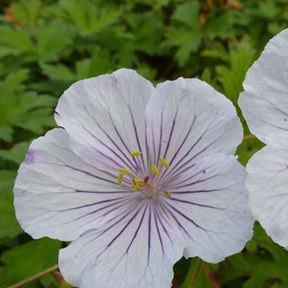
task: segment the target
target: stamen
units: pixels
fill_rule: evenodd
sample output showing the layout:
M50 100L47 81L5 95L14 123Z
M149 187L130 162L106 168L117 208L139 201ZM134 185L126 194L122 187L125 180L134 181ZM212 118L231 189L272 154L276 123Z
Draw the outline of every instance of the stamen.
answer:
M164 166L167 170L169 168L169 164L167 162L164 158L160 158L159 160L163 167Z
M141 187L140 186L133 183L131 184L133 185L131 185L133 189L140 192L141 191L142 191Z
M118 175L118 184L121 185L122 183L123 176L124 174L120 172Z
M133 178L133 183L139 186L139 185L143 185L144 183L144 181L142 179L138 178Z
M152 165L151 168L152 172L156 174L157 178L158 177L160 176L160 172L157 166L156 165Z
M126 175L130 175L131 174L130 170L129 170L125 168L119 168L119 172L122 173Z
M167 197L171 197L171 192L167 191L169 190L164 190L163 193L163 195Z
M131 151L130 154L132 157L139 156L143 153L140 151Z

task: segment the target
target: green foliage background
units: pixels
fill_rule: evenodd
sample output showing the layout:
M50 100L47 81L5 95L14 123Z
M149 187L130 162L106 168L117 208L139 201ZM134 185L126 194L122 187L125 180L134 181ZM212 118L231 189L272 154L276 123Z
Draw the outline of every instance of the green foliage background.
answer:
M22 231L14 216L12 188L18 166L23 160L29 144L32 140L55 126L53 111L58 98L71 83L77 80L109 72L121 67L134 68L141 74L155 83L168 79L174 79L180 76L187 77L197 77L206 81L222 92L237 105L237 98L242 89L242 83L247 70L258 56L269 39L287 26L288 20L288 0L205 0L114 0L52 0L40 1L34 0L8 1L0 1L0 216L0 287L7 287L46 269L56 264L58 249L65 244L55 240L43 239L35 241ZM173 287L188 288L197 287L229 288L288 287L288 252L272 242L259 225L255 223L255 234L243 252L228 258L220 264L214 265L203 263L196 259L179 261L175 266L175 277ZM245 165L249 159L262 145L257 139L247 139L238 147L239 161ZM70 287L50 274L24 287ZM246 135L250 133L245 126Z

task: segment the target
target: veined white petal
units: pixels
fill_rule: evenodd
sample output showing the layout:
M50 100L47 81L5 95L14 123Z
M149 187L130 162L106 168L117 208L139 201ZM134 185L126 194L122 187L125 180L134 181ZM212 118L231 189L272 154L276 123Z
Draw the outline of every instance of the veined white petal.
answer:
M288 250L288 195L287 191L288 183L288 149L275 149L268 146L257 152L250 160L247 166L248 177L247 178L246 185L249 191L249 203L253 214L273 240Z
M288 28L270 40L266 46L264 51L259 58L248 71L243 86L245 91L241 93L239 100L239 104L246 119L250 130L254 134L262 141L267 144L282 148L287 147L288 139L288 82L287 78L288 72L288 60L287 56L288 44Z
M25 161L21 166L19 170L14 189L16 216L22 227L26 231L35 238L39 238L45 236L62 240L73 240L87 230L97 228L122 211L125 203L134 202L131 198L134 194L130 187L124 183L120 187L117 182L117 175L118 171L114 174L110 171L102 171L91 166L81 160L71 149L69 145L68 135L64 130L59 128L49 132L44 136L33 141L30 147Z
M174 81L167 81L157 86L155 91L152 95L146 108L145 117L147 125L147 135L150 152L153 156L153 162L157 163L160 157L164 157L170 165L169 171L165 171L165 177L182 173L190 168L197 160L214 153L233 154L237 146L241 142L242 136L242 128L235 109L230 101L207 84L197 79L186 79L180 78Z
M172 183L167 184L171 193L171 197L166 197L164 203L168 214L175 224L178 224L183 233L186 237L186 242L185 257L199 256L206 261L214 263L222 261L225 257L241 251L248 240L252 237L254 220L249 209L248 202L248 194L244 184L246 175L244 167L239 164L234 156L228 156L219 154L215 154L202 160Z
M56 112L55 117L57 124L65 128L69 135L72 149L82 158L87 162L96 167L104 167L108 165L123 167L131 170L137 172L137 169L142 169L144 165L143 154L141 157L141 163L131 158L130 151L140 151L145 155L145 133L144 110L150 96L154 89L151 83L132 70L126 69L120 69L113 73L79 81L73 84L61 97L56 108Z
M148 200L145 204L136 206L121 217L105 225L101 230L88 232L70 244L67 248L60 250L59 265L61 272L66 280L73 285L83 288L128 288L132 287L143 288L164 288L171 287L171 283L173 275L173 266L176 261L182 257L183 253L184 240L177 228L172 226L165 218L160 215L161 211L154 207L153 202Z

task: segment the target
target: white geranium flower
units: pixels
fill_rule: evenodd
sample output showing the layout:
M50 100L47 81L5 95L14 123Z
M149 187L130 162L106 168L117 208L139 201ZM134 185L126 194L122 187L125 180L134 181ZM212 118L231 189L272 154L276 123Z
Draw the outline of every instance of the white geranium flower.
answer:
M261 56L248 71L243 86L245 90L240 96L239 103L251 131L254 134L267 146L253 156L250 160L247 166L248 175L246 183L249 193L249 204L255 217L274 241L288 249L288 136L288 30L285 30L270 40Z
M166 288L171 286L174 263L182 257L198 256L209 262L219 262L227 256L240 251L252 235L253 218L250 213L244 181L246 175L245 170L232 155L242 138L242 128L234 108L228 99L200 80L179 78L175 81L167 81L154 88L151 83L132 70L121 69L113 73L77 82L70 87L59 100L55 118L61 128L52 130L32 143L25 161L20 167L14 190L16 215L24 230L35 238L49 237L72 242L69 246L60 251L59 264L62 273L67 281L76 286L94 288L129 288Z

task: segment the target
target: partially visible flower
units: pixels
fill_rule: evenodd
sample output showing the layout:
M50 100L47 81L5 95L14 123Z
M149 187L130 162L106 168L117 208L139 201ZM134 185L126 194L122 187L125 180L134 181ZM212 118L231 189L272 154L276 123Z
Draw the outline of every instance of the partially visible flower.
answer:
M260 57L249 70L243 85L245 91L240 95L239 104L247 121L249 127L252 133L256 135L267 146L255 154L250 160L247 166L248 175L246 183L249 193L249 203L253 214L273 240L288 250L288 136L288 28L269 41L264 51Z
M183 256L188 257L199 256L207 262L219 262L227 256L240 251L252 235L253 219L249 211L244 180L246 176L245 170L232 155L242 138L242 128L233 106L225 97L200 80L179 78L175 81L168 81L155 87L132 70L121 69L113 73L77 82L70 87L59 100L55 115L58 125L63 127L51 131L31 143L25 162L21 165L14 189L16 214L24 230L37 239L44 236L72 242L69 246L60 251L59 264L63 277L74 286L97 288L132 287L166 288L171 286L174 263Z

